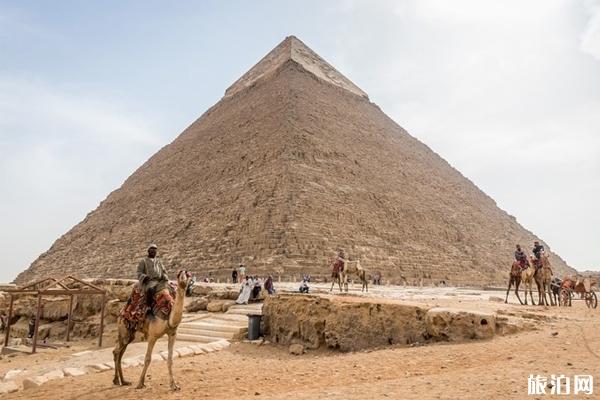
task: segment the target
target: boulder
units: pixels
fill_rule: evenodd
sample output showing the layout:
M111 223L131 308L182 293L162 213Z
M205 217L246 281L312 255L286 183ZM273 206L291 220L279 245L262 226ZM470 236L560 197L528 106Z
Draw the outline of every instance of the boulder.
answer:
M48 380L52 380L64 378L65 375L64 374L63 370L59 369L56 369L43 374L43 377L47 378Z
M293 344L289 346L289 353L295 355L302 355L305 351L304 346L303 346L300 344Z
M496 314L451 308L437 307L429 310L425 318L428 335L436 340L461 341L467 339L487 339L494 336L496 328Z
M186 307L186 312L195 312L205 310L207 309L208 301L209 300L205 297L197 297L192 300Z
M226 312L234 303L235 305L235 301L231 300L215 300L208 302L206 309L207 311L212 312Z
M40 386L49 381L49 379L43 376L34 376L36 377L32 377L24 379L22 383L24 389L26 389L35 388Z
M0 383L0 395L2 394L6 394L15 392L19 390L19 386L16 382L12 381L8 381L10 382L4 382Z
M14 379L24 371L23 369L12 369L8 371L7 371L4 376L3 379L5 381L9 381Z

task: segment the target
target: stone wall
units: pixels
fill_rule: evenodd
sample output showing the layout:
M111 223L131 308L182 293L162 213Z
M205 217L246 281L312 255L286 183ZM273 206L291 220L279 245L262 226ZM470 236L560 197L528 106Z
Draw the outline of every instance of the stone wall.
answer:
M398 301L346 296L279 294L267 297L263 309L265 336L275 343L287 345L292 344L300 344L309 349L328 348L343 351L353 351L381 346L421 344L434 341L460 341L476 339L488 339L494 336L497 331L507 332L505 325L509 323L506 319L497 319L496 314L475 311L449 308L431 308L421 305Z

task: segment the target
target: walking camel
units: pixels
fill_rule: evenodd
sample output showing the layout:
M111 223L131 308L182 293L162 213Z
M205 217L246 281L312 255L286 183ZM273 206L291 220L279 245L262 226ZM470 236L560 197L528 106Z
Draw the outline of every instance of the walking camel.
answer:
M524 300L524 305L527 305L527 294L528 290L531 299L532 305L536 305L535 304L532 292L532 288L534 281L535 271L528 262L526 269L522 270L521 275L521 281L525 286L524 292L525 296ZM518 297L520 302L522 300Z
M115 373L113 383L116 385L130 385L131 383L124 380L121 363L123 355L129 343L134 340L136 332L142 332L147 339L148 343L145 356L143 369L138 382L137 388L140 389L145 387L144 383L147 370L151 361L153 348L157 340L166 334L168 337L168 356L167 363L170 382L170 387L173 391L181 389L175 382L172 369L174 344L175 344L177 328L182 319L185 291L192 276L185 271L179 271L177 275L177 286L175 300L167 319L161 319L148 314L145 320L143 326L138 329L130 329L121 316L118 320L118 337L116 345L113 352L115 367Z

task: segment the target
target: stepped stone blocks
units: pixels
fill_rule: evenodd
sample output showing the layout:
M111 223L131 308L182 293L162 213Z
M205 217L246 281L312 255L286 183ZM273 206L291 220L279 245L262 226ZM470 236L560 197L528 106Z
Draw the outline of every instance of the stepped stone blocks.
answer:
M368 272L381 271L384 280L392 283L477 285L505 283L516 242L528 248L537 237L525 229L476 186L424 144L413 137L370 102L366 94L296 38L290 36L229 88L224 97L176 138L147 161L79 223L61 237L15 280L20 283L47 276L77 275L81 277L134 278L135 267L149 242L155 242L171 274L183 267L199 275L224 280L230 277L231 269L244 262L250 274L296 276L307 274L327 279L335 250L341 246L351 258L359 258ZM551 262L558 275L575 272L551 252Z

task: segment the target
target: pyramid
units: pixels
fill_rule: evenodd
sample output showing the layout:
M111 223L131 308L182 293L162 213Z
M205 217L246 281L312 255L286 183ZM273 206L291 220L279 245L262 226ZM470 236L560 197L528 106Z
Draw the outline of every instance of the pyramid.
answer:
M442 282L458 285L504 284L516 242L527 248L538 238L496 205L494 201L428 147L410 135L369 100L368 95L296 38L291 35L225 91L225 96L168 145L156 153L80 222L58 240L15 279L19 283L48 276L134 278L136 264L150 242L158 243L159 252L171 273L181 268L224 281L235 267L243 262L251 274L280 276L284 279L297 279L302 273L328 279L335 250L341 248L371 272L379 271L390 283L431 284ZM558 274L574 272L561 258L551 252L551 261Z

